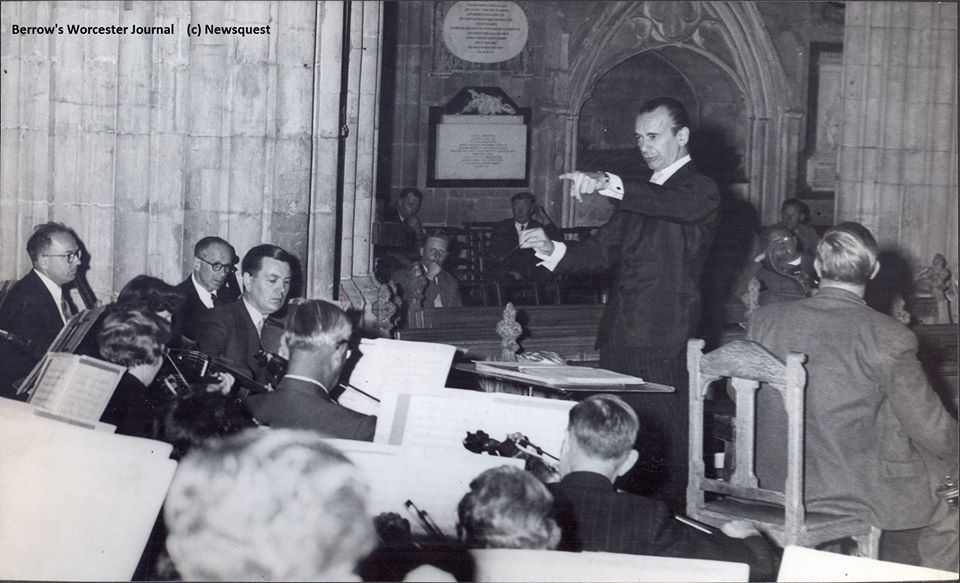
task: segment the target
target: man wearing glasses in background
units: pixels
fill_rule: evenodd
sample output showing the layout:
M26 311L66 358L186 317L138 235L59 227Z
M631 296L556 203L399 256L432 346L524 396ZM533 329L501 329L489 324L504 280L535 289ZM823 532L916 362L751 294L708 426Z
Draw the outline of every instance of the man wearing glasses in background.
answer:
M182 308L174 322L174 328L192 340L196 338L195 326L201 316L209 309L235 301L239 294L234 284L236 256L234 248L226 241L218 237L211 236L203 238L195 244L193 256L191 275L175 288L186 298Z
M34 268L12 287L0 307L0 365L0 397L26 400L27 394L16 395L16 384L30 372L75 310L63 288L75 279L82 260L82 255L75 233L62 223L50 222L36 226L27 243L27 251Z

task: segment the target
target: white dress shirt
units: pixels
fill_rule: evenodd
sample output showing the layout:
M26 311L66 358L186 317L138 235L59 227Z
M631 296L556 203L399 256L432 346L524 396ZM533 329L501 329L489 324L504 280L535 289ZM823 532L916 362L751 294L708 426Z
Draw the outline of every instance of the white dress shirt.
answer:
M214 306L214 302L212 292L211 292L198 282L194 274L191 274L191 279L201 301L208 309L212 309Z
M244 298L243 301L244 305L250 316L257 330L259 336L261 333L264 322L266 320L267 316L261 313Z

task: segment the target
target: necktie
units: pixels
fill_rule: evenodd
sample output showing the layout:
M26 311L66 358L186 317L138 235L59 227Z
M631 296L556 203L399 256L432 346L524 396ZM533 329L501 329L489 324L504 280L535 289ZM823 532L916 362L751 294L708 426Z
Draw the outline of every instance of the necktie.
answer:
M64 323L73 315L72 310L68 301L65 293L61 295L60 306Z
M217 292L211 292L211 298L213 307L218 307L221 303L221 302L217 294Z

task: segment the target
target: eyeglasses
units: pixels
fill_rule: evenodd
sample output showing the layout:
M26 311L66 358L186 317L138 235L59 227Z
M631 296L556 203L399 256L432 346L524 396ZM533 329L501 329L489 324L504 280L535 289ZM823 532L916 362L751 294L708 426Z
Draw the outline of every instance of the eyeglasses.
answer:
M219 272L225 270L229 273L233 273L236 272L236 268L231 264L225 264L218 262L211 262L206 260L198 256L194 256L198 259L209 265L214 272Z
M78 262L82 259L83 255L82 251L78 249L74 251L62 254L42 254L43 256L50 257L61 257L66 258L68 263L73 263Z

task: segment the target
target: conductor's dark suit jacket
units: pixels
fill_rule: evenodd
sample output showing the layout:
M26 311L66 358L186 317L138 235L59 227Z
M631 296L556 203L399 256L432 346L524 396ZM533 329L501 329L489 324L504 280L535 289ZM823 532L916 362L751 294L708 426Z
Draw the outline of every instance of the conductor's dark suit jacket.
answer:
M276 390L269 393L253 394L244 399L244 403L260 423L275 428L309 429L317 431L334 438L368 441L373 441L376 423L376 417L360 413L339 405L320 387L301 380L283 377Z
M571 472L558 483L547 485L555 497L556 519L563 532L558 550L573 551L594 551L749 563L752 580L775 580L779 559L779 551L770 543L758 536L742 539L733 539L719 532L707 534L677 521L663 502L634 494L616 491L605 476L591 472Z
M198 320L195 339L200 351L212 357L221 357L233 364L242 372L260 382L269 382L268 375L265 369L259 365L254 355L263 348L260 337L243 301L239 300L232 303L206 310Z
M64 325L60 310L49 291L35 271L31 270L10 289L0 309L0 328L33 345L33 353L29 354L8 340L0 339L0 397L23 400L27 398L26 394L17 395L13 383L28 375L39 359L34 354L42 354L47 349Z
M519 237L517 231L516 222L512 217L493 224L486 256L485 275L497 280L509 271L515 271L525 278L536 272L535 268L539 261L532 249L518 249ZM545 226L536 220L530 219L526 225L526 229L543 228L547 236L554 240L562 239L562 234L556 226L552 224Z
M601 351L612 343L632 348L674 353L680 352L699 324L700 306L699 280L715 231L719 205L719 192L716 184L709 178L699 173L691 161L680 168L661 186L643 180L621 177L625 192L619 208L598 232L577 245L570 245L554 273L577 273L613 270L615 277L598 333L597 344Z

